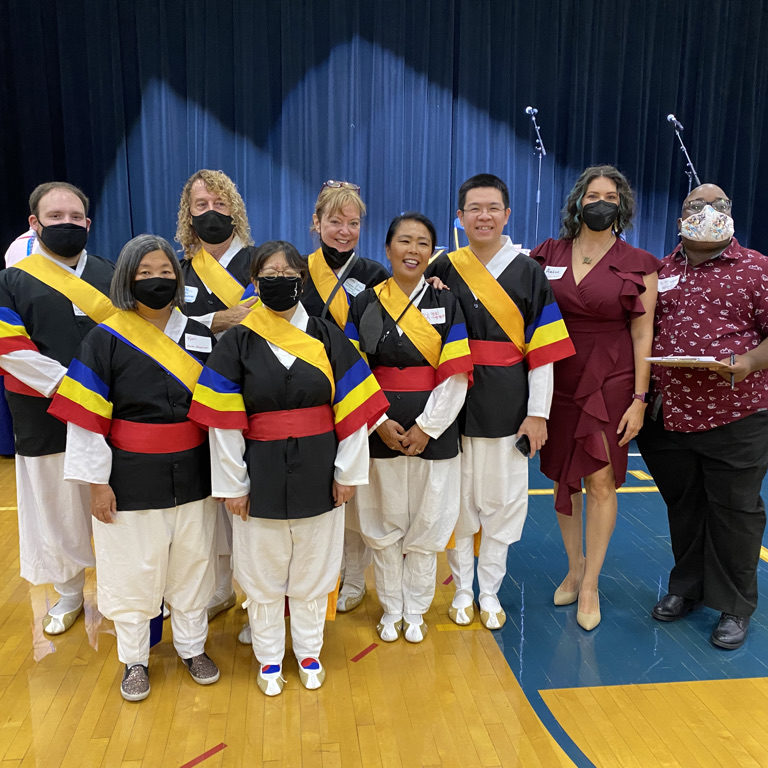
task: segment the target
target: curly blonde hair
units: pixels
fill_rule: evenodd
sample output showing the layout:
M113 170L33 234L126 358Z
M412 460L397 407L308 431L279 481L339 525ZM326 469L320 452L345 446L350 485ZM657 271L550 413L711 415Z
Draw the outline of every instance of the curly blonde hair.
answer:
M192 216L190 208L191 187L196 181L201 181L209 192L226 200L230 208L234 226L234 233L242 242L244 246L253 245L244 202L234 182L222 171L216 170L201 169L191 176L184 185L181 195L175 240L183 247L185 259L191 259L200 247L200 241L192 225Z
M353 204L359 209L361 219L366 213L366 207L358 192L349 187L324 187L320 192L317 198L314 212L319 221L325 216L337 214L348 204ZM310 230L315 231L314 219Z

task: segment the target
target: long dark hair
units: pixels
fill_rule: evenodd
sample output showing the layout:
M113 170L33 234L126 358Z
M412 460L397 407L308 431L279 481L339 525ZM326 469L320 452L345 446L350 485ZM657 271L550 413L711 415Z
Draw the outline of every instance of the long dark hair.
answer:
M582 207L581 202L591 182L598 178L603 177L610 179L616 184L619 197L619 208L617 218L612 227L616 235L631 229L635 206L633 193L625 176L617 169L610 165L599 165L586 168L579 177L570 192L561 213L561 224L560 237L569 240L574 239L579 233L582 225L581 212Z

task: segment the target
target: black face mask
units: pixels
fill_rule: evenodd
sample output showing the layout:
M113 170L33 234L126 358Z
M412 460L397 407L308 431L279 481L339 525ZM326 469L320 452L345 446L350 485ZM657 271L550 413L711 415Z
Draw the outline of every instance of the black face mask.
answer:
M192 216L192 225L195 232L202 242L213 244L218 244L222 243L230 237L234 230L234 225L232 217L225 215L213 210L209 210L202 214L197 216Z
M328 265L334 270L338 269L344 265L350 257L354 251L354 249L346 252L341 252L321 241L321 249Z
M601 200L584 206L582 210L582 220L591 231L603 231L609 228L613 222L617 219L618 213L618 205L616 204Z
M49 251L63 258L71 258L79 254L85 246L88 238L88 231L85 227L72 223L62 223L48 226L43 226L38 236L41 241Z
M271 310L278 312L287 310L295 306L299 300L302 288L302 282L300 277L274 276L276 277L258 278L258 287L259 295L264 305Z
M159 310L169 305L173 300L176 294L177 288L177 280L174 278L166 278L154 277L135 281L132 288L132 292L137 301L152 309Z

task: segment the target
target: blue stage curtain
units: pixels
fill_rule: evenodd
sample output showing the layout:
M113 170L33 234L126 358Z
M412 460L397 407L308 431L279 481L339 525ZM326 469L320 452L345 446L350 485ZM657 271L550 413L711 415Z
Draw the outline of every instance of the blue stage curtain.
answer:
M246 201L254 239L289 238L305 253L314 247L309 231L313 203L323 179L338 178L359 182L369 207L359 252L383 261L383 237L391 217L413 207L434 218L442 246L451 244L457 187L468 175L488 170L509 182L512 201L509 235L528 248L534 245L536 164L527 105L536 106L548 155L543 162L539 240L558 234L560 206L577 175L589 163L615 163L629 178L637 194L638 214L628 240L661 256L674 246L680 203L687 190L683 160L666 115L673 112L685 125L684 136L702 181L717 181L733 198L737 237L754 248L768 249L768 217L760 215L768 200L763 178L768 170L768 146L764 140L768 97L768 1L683 3L593 0L518 2L499 0L349 2L217 0L58 0L9 0L0 5L0 104L0 137L3 161L1 245L26 229L26 198L35 184L58 177L80 185L93 198L90 250L114 259L125 240L147 230L173 238L179 193L186 178L199 167L221 168L235 179Z

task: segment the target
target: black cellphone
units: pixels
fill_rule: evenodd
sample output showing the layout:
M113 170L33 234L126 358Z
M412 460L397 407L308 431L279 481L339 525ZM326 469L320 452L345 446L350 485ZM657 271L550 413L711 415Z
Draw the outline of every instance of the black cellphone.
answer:
M531 448L529 439L527 435L523 434L515 443L515 448L523 454L526 458L530 456Z

